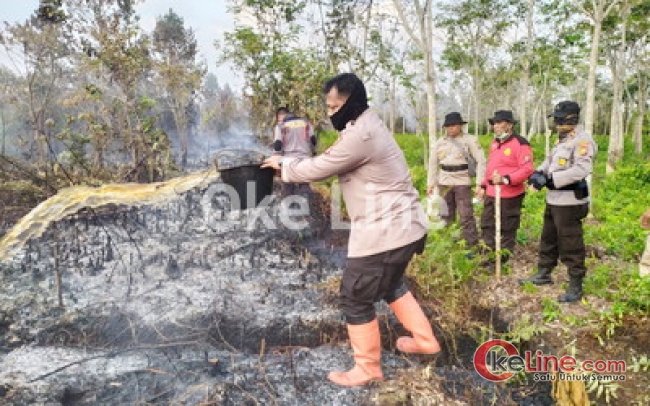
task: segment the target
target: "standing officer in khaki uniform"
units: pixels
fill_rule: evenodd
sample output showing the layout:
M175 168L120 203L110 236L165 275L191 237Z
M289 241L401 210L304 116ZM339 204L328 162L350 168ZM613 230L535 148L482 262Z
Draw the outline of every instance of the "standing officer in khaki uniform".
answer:
M353 368L345 372L331 372L327 378L337 384L345 386L360 386L376 380L384 380L381 365L381 337L374 303L384 299L400 322L412 335L397 338L396 346L400 351L410 353L434 354L440 351L440 346L433 333L431 324L405 283L403 276L409 262L415 253L422 253L425 247L428 224L417 190L414 188L406 160L393 135L376 113L369 109L365 85L355 74L345 73L332 78L324 87L327 109L333 126L340 133L337 141L324 153L312 158L289 158L273 156L266 160L262 166L281 170L282 180L289 182L311 182L337 175L351 222L351 229L348 247L348 256L341 282L339 303L346 320L355 363Z
M277 123L274 129L274 140L273 147L275 154L282 155L287 157L308 158L314 155L316 143L316 138L314 134L313 128L308 121L304 118L297 116L289 111L288 107L281 107L276 110L276 119ZM308 183L290 183L282 182L282 198L292 195L300 195L308 199L310 195L311 189Z
M427 191L429 195L435 190L439 190L446 204L446 210L441 211L442 217L448 225L456 219L456 210L459 215L463 236L469 248L477 246L479 238L472 203L472 178L483 179L485 168L485 156L476 138L463 132L463 125L467 123L458 112L453 112L446 115L443 125L446 132L446 136L437 140L430 156L428 172ZM479 194L480 184L476 184L475 194ZM475 173L470 173L470 164L472 164Z
M582 298L582 282L586 272L585 258L586 253L583 235L583 219L587 216L589 208L589 192L586 178L592 173L594 157L597 151L597 146L591 136L577 129L579 118L580 108L578 104L572 101L563 101L556 105L552 116L559 135L559 140L543 163L529 179L529 183L537 190L547 187L546 204L539 254L537 274L528 279L520 280L521 283L530 282L537 285L552 284L551 272L556 266L559 260L567 266L570 281L566 292L557 298L559 302L575 302Z

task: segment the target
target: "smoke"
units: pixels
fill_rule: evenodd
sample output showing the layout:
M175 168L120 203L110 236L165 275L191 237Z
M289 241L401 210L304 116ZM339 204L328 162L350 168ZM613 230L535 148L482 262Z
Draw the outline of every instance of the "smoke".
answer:
M228 150L234 152L238 151L243 154L250 155L268 156L272 153L272 149L270 145L265 145L262 140L246 128L233 126L226 130L215 135L205 131L200 132L190 139L190 143L188 153L188 166L197 167L202 167L211 166L219 153L224 153Z

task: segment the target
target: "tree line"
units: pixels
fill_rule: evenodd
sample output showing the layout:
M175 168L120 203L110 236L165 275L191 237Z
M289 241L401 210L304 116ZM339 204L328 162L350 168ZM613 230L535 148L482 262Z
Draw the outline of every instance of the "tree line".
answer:
M20 167L41 183L56 188L49 178L71 183L112 180L155 181L187 165L193 148L206 136L216 138L233 125L249 125L252 133L262 136L269 133L275 108L284 104L318 124L327 125L321 91L324 80L341 71L355 72L367 82L374 106L393 130L415 132L434 141L439 130L439 117L454 109L470 120L470 131L476 135L488 132L487 119L497 109L514 109L523 135L529 137L549 131L547 115L556 101L569 98L581 102L586 131L610 135L608 171L612 171L623 156L623 144L628 138L640 153L646 128L649 66L648 37L650 0L296 0L226 0L236 25L215 43L222 63L229 63L244 80L244 88L233 91L201 61L194 32L173 9L158 18L151 33L143 29L135 8L140 0L42 0L28 21L6 24L0 32L0 40L5 56L0 72L1 155L4 167ZM29 162L34 168L26 168L21 162Z
M29 171L32 179L54 190L57 182L72 183L113 180L149 182L166 178L169 173L186 166L193 143L204 133L216 134L231 125L240 102L230 88L219 83L198 57L198 47L193 30L172 10L158 17L151 33L143 30L135 10L136 0L43 0L28 20L5 25L0 33L0 40L5 56L0 72L0 119L2 123L0 146L5 169ZM28 162L33 168L20 165L19 161Z
M246 94L252 100L253 113L261 123L273 107L286 102L316 120L324 120L319 85L326 76L342 71L352 71L371 84L374 105L382 110L386 120L394 130L402 130L406 119L416 133L428 133L431 144L439 131L438 118L453 110L461 111L470 121L470 131L477 135L488 131L487 119L497 108L513 109L520 121L520 132L527 137L549 131L549 123L546 117L556 102L565 99L577 100L582 104L585 130L592 133L610 135L608 171L612 171L623 156L623 142L629 133L637 151L641 152L647 114L649 59L648 37L650 0L443 0L436 2L428 0L230 0L231 12L242 21L220 44L224 61L234 61L246 79Z

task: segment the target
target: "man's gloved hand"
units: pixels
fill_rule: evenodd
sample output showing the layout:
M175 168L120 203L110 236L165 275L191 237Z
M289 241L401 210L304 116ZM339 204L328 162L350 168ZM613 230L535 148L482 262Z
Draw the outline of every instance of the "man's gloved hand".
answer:
M554 190L556 189L553 179L550 173L546 178L546 187L550 190Z
M546 176L542 171L537 171L532 174L528 180L528 183L532 186L537 190L540 190L547 185L548 178Z

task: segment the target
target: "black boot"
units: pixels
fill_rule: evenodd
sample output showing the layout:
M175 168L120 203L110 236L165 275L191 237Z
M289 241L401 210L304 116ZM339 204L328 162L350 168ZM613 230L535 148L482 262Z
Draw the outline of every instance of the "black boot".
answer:
M582 298L582 277L570 277L569 285L567 288L566 292L558 297L558 302L565 303L570 303L578 301Z
M554 283L551 276L552 269L544 268L539 267L536 275L529 278L519 280L519 285L523 285L528 282L537 285L545 285Z

